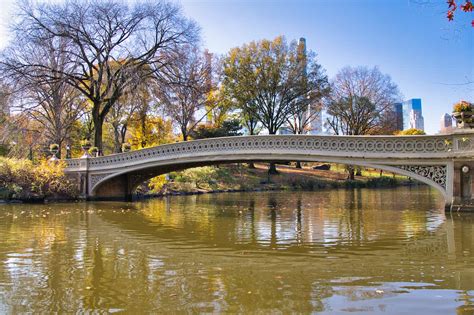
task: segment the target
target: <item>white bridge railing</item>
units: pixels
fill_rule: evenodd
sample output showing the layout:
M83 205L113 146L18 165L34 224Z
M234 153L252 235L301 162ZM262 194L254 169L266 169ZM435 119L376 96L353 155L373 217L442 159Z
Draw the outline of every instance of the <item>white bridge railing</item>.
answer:
M167 144L135 151L87 159L87 167L88 171L110 169L143 163L153 160L175 159L186 156L207 155L223 155L230 153L251 154L309 154L315 156L319 155L329 157L361 158L416 159L446 159L456 157L474 157L474 134L452 134L450 135L420 136L323 136L301 135L277 135L243 136L205 139ZM79 171L85 167L84 159L78 159L66 160L67 165L66 172Z

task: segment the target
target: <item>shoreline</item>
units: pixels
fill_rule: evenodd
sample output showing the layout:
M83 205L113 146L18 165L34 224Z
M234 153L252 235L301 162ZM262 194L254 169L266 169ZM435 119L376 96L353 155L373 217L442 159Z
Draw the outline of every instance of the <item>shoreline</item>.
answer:
M292 189L280 188L258 189L254 189L250 190L246 189L215 190L205 191L207 190L197 191L175 191L167 193L159 194L147 194L138 196L134 196L134 201L144 200L158 198L162 198L172 196L181 196L200 195L207 194L230 193L235 193L246 192L250 193L257 192L283 191L292 192L312 192L328 190L337 189L345 190L358 189L376 189L374 190L382 189L380 190L386 189L402 187L407 187L426 186L425 184L421 183L414 182L410 184L400 184L393 186L388 186L370 187L365 185L359 186L345 186L330 187L315 189Z
M369 186L359 181L355 181L353 182L349 182L345 185L337 185L329 187L320 187L316 189L287 188L283 187L269 187L250 189L231 189L225 190L221 189L211 190L181 191L170 191L165 193L135 194L132 197L132 201L137 201L153 199L157 199L174 196L185 196L209 194L232 193L247 193L279 191L284 192L312 192L336 189L350 190L363 189L386 189L402 187L408 187L425 186L425 184L416 182L408 183L398 183L397 185L385 186ZM77 203L94 201L98 200L88 200L81 198L57 198L47 198L43 199L39 198L29 198L27 199L14 199L10 200L0 199L0 205L15 204L38 204L61 203Z
M380 189L409 186L417 186L425 184L404 178L389 176L374 176L374 172L365 171L365 176L356 176L356 180L348 180L346 174L336 167L332 170L316 170L312 168L299 168L283 165L278 165L278 174L268 176L266 164L255 164L255 168L242 167L242 165L227 165L214 168L210 167L198 168L170 174L170 179L157 189L151 189L148 181L140 186L132 196L132 201L143 200L173 196L244 192L287 191L317 191L333 189L356 189L365 188ZM0 204L37 204L79 202L90 201L79 197L62 196L41 197L31 196L24 198L0 199Z

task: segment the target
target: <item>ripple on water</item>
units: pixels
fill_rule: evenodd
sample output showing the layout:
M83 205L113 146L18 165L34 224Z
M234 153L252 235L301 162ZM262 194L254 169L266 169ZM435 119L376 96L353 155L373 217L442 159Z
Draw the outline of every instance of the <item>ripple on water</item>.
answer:
M133 203L92 203L8 206L0 214L0 313L103 312L153 313L200 312L255 313L367 312L392 314L405 313L469 313L473 304L474 216L445 216L441 197L431 190L422 186L416 189L408 188L385 190L340 190L316 192L291 192L219 194L170 198Z

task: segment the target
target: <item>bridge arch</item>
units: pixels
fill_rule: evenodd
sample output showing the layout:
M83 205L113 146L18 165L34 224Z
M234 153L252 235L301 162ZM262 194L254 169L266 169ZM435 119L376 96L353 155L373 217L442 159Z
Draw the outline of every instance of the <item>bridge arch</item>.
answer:
M467 170L469 176L474 176L474 133L464 131L446 135L424 136L323 136L301 135L278 135L244 136L207 139L174 143L130 152L94 158L67 160L66 173L76 175L80 182L82 192L85 197L123 197L131 193L132 189L146 179L169 172L197 166L253 161L272 162L286 161L329 162L371 167L407 176L434 187L444 196L447 205L454 201L462 201L460 181L462 169Z
M374 162L368 162L361 160L317 156L313 157L309 156L293 155L259 155L253 156L237 154L222 156L218 160L209 156L201 156L180 161L159 161L150 162L145 165L139 165L111 174L101 175L99 180L95 181L91 191L91 197L101 197L101 186L118 178L121 178L120 185L127 188L126 195L131 195L139 185L150 178L171 172L197 167L234 163L263 162L284 162L288 161L315 162L347 164L378 169L410 177L418 181L426 184L436 189L447 201L448 193L442 180L436 180L437 176L441 178L443 174L434 174L447 167L447 164L432 165L415 165L410 171L410 166L404 165L386 165ZM413 171L424 167L430 169L433 174L433 178L427 177ZM424 174L431 171L425 169Z

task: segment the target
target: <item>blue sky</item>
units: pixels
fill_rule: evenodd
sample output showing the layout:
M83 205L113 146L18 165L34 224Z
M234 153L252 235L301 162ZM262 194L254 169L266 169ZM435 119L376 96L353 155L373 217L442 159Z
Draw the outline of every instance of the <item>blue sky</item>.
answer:
M253 40L284 35L290 40L305 36L308 48L319 54L319 61L325 68L330 77L346 65L357 66L361 65L378 66L383 73L389 74L398 85L405 99L414 98L422 98L425 128L428 133L436 133L439 129L441 115L446 112L451 112L452 104L463 98L474 102L474 83L469 85L463 84L468 81L474 81L474 28L470 26L470 21L473 17L465 13L457 14L455 22L449 23L445 18L446 0L258 0L180 0L186 15L194 19L201 26L204 44L210 51L221 54L225 53L231 48Z
M331 78L343 66L378 66L383 73L389 74L398 85L405 99L414 98L422 98L425 128L428 133L436 133L439 129L441 115L446 112L451 112L452 104L462 99L474 101L474 84L464 84L468 81L474 81L474 28L469 25L474 16L459 12L454 23L450 23L445 19L446 0L176 0L181 4L186 15L196 21L201 27L204 47L215 53L224 54L231 48L251 41L283 35L289 40L306 37L308 48L316 52L321 63ZM0 48L6 44L8 33L3 25L10 19L14 0L0 0Z

